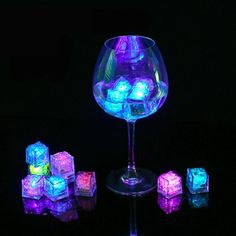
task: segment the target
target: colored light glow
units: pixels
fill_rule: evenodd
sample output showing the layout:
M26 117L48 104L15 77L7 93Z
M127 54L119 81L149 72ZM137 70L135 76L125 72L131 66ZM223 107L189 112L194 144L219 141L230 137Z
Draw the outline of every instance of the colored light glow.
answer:
M67 180L68 184L69 183L74 181L75 170L74 172L74 157L69 154L68 152L64 151L63 152L59 152L55 154L50 156L51 171L53 175L57 176L62 177Z
M77 200L79 207L85 211L91 212L89 211L91 211L95 208L97 201L97 195L95 192L94 196L89 198L85 197L78 197Z
M23 200L24 210L25 214L34 214L39 215L45 212L46 210L45 200L46 199L42 198L38 200L26 198L23 198Z
M128 97L129 99L136 100L142 100L146 98L148 96L149 92L149 87L147 83L148 82L142 81L140 81L135 83L133 89L131 93Z
M188 168L187 171L187 179L186 183L189 190L192 194L199 193L208 192L209 190L209 177L206 172L204 168Z
M208 207L208 202L209 198L208 193L204 193L192 194L188 193L187 195L187 199L189 203L192 208L199 208Z
M131 86L128 81L124 79L120 79L116 84L115 86L115 90L119 91L120 92L128 92L131 88Z
M49 164L45 164L47 165L39 166L40 167L35 167L31 165L29 165L29 173L35 175L49 175L50 171Z
M120 103L113 103L106 101L104 103L104 109L109 112L112 112L117 113L121 111L122 109L122 104Z
M182 195L179 195L169 199L167 198L166 198L160 194L158 194L158 203L159 207L167 214L169 214L171 213L179 210L181 206L182 200Z
M26 149L26 162L29 164L34 166L35 167L41 166L46 164L49 162L48 147L47 147L43 144L41 142L37 142L34 144L29 145Z
M22 181L22 197L35 199L39 199L43 196L44 186L44 180L43 176L33 175L27 175Z
M115 103L122 102L127 98L128 94L127 92L120 91L112 89L108 89L107 92L107 97L108 101Z
M76 176L75 185L75 194L81 196L93 196L96 189L96 183L95 172L89 172L79 171Z
M182 178L172 171L170 171L168 172L163 174L158 177L158 192L160 193L167 198L170 198L180 194L182 194Z
M66 180L60 177L55 176L45 177L44 193L47 197L53 201L65 198L69 196L68 188Z

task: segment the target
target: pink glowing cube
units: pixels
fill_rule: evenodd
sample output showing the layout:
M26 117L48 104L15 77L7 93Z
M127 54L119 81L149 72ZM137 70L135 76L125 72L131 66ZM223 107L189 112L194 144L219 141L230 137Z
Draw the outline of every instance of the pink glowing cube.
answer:
M173 171L169 171L169 172L163 174L158 177L158 181L157 185L158 187L157 191L164 196L164 197L169 198L173 197L177 195L182 194L182 178L174 172Z
M171 213L179 210L181 206L182 200L182 195L179 195L169 199L167 198L166 198L160 194L158 194L158 203L159 207L167 214L169 214Z
M93 196L95 191L97 187L96 185L96 181L95 172L89 172L79 171L76 176L75 181L75 185L74 192L75 190L75 195L80 196L86 196L91 197Z
M44 178L43 176L35 175L27 175L22 181L22 197L27 198L35 199L39 199L43 196L44 190Z
M50 160L51 170L52 175L64 178L67 182L68 183L69 183L73 182L75 177L74 162L74 157L69 154L68 152L64 151L63 152L59 152L55 154L50 156Z

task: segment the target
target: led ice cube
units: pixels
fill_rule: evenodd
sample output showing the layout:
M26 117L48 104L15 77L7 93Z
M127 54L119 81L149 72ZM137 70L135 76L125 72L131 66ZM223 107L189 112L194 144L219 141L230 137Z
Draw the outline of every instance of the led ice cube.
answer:
M55 201L65 198L69 196L68 187L66 180L60 177L55 176L51 176L49 177L45 177L44 186L44 193L50 200Z
M122 103L114 103L106 101L104 103L104 107L105 111L109 112L108 113L112 112L113 113L117 113L121 111L122 111Z
M50 160L51 170L52 175L56 176L61 177L67 180L68 184L69 183L73 182L75 177L74 164L74 157L69 154L68 152L64 151L63 152L59 152L55 154L50 156Z
M49 163L42 166L34 167L33 165L29 165L29 174L38 175L49 175L50 173L50 169L49 164Z
M23 202L24 210L25 214L33 214L40 215L45 212L47 208L45 204L45 200L46 199L42 198L38 200L26 198L23 198Z
M44 188L44 178L43 176L35 175L27 175L22 181L22 197L35 199L39 199L43 196Z
M80 196L86 196L91 197L93 196L95 191L97 187L96 185L96 181L95 172L88 172L80 171L76 174L75 185L75 195Z
M127 80L122 77L116 82L114 89L117 91L122 92L127 92L131 89L131 85L130 84Z
M169 172L163 174L158 177L158 181L157 186L158 184L158 189L157 191L167 198L170 198L180 194L182 194L182 178L174 172L173 171L169 171Z
M204 168L188 168L187 171L187 177L186 184L190 192L190 193L194 194L198 193L209 192L209 177L206 172Z
M158 195L158 204L161 209L167 214L169 214L171 213L179 210L181 206L182 200L182 195L180 195L170 198L169 199L164 197L163 195L159 194Z
M192 208L197 208L208 207L208 199L209 201L208 193L201 193L195 194L187 193L187 199L189 203Z
M35 167L42 166L49 163L49 160L48 147L41 143L41 142L37 142L34 144L29 145L26 149L26 162L30 165L34 166Z

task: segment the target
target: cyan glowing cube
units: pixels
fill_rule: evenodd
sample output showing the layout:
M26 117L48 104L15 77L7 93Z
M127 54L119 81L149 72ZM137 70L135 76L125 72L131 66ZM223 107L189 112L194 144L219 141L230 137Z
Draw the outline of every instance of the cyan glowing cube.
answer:
M209 192L209 177L206 172L204 168L188 168L187 171L187 177L186 184L190 192L190 193L194 194L198 193Z
M187 199L189 203L192 208L199 208L208 207L208 203L209 199L208 193L203 193L195 194L187 193Z
M131 85L130 84L126 79L122 78L120 78L116 83L114 88L116 91L123 92L127 92L131 89Z
M42 198L38 200L33 199L23 198L23 202L24 210L25 214L30 214L41 215L41 214L46 212L47 208L45 202L45 200L46 199Z
M163 195L159 194L158 195L158 204L161 209L167 214L169 214L171 213L179 210L181 206L182 200L182 195L179 195L169 199L164 197Z
M41 142L37 142L34 144L29 145L26 149L26 162L30 165L34 166L35 167L44 166L44 165L49 163L49 158L48 147L41 143Z
M128 97L129 99L134 100L143 100L147 97L148 97L150 90L148 81L144 80L138 80L134 85L132 91ZM150 81L151 83L151 80Z
M105 111L107 111L109 113L115 113L115 114L121 111L122 111L123 106L122 103L114 103L106 101L104 103L104 107Z
M50 174L50 169L49 164L49 163L42 166L34 167L33 165L29 165L29 174L36 175L44 175L46 176Z
M169 171L169 172L163 174L158 177L158 181L157 186L158 186L157 191L165 197L167 198L171 198L177 195L182 194L182 178L174 172L173 171Z
M124 102L128 95L128 92L124 91L121 91L113 89L108 89L107 92L107 100L110 102L115 103L119 103Z
M44 178L43 176L35 175L27 175L22 181L22 197L27 198L35 199L39 199L43 196L44 190Z
M69 183L73 182L75 178L74 161L74 157L69 154L68 152L64 151L63 152L59 152L55 154L50 156L50 160L51 170L52 175L64 178L67 182L68 183Z
M68 187L66 180L60 177L55 176L51 176L49 177L45 177L44 186L44 195L48 197L50 200L55 201L65 198L69 196Z
M84 196L91 197L93 196L95 192L97 187L96 185L96 181L95 172L89 172L79 171L76 176L75 181L75 185L74 192L75 190L75 195L80 196Z

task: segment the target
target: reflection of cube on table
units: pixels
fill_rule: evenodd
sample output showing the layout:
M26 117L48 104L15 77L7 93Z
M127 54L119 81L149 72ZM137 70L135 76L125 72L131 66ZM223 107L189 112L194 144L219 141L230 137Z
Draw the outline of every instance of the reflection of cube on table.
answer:
M25 214L34 214L39 215L45 212L46 211L46 207L45 200L44 198L38 199L40 200L25 198L23 198L23 200L24 210Z
M55 154L50 156L50 160L51 170L52 175L61 177L67 180L67 183L69 183L73 182L75 177L74 162L74 157L69 154L68 152L64 151L63 152L59 152Z
M157 191L165 197L168 198L170 198L180 194L182 194L182 178L174 172L173 171L169 171L169 172L163 174L158 177L158 181L157 186L158 186Z
M159 194L158 195L158 203L159 207L167 214L169 214L171 213L179 210L181 206L182 200L182 195L178 195L174 197L170 198L169 199L164 197L163 195Z
M22 181L22 197L26 198L39 199L43 196L44 190L44 178L43 176L35 175L27 175Z
M88 212L93 210L95 208L97 201L97 194L95 193L93 197L89 197L88 199L88 197L78 196L76 199L78 203L79 208L80 208L85 211L89 211Z
M48 147L41 143L41 142L37 142L34 144L29 145L26 149L26 163L35 167L44 166L44 165L49 163L49 158Z
M204 168L188 168L187 171L187 178L186 183L188 190L189 188L190 193L194 194L198 193L209 192L209 177L206 172Z
M55 176L51 176L49 177L45 177L44 186L44 195L48 197L50 200L55 201L65 198L69 196L68 187L66 180L60 177Z
M96 185L96 181L95 172L90 172L80 171L76 174L75 183L75 187L74 192L75 190L75 195L80 196L84 196L91 197L93 196L95 191L97 187Z
M208 202L209 198L208 193L201 193L195 194L187 193L187 199L189 203L192 208L199 208L208 207Z

